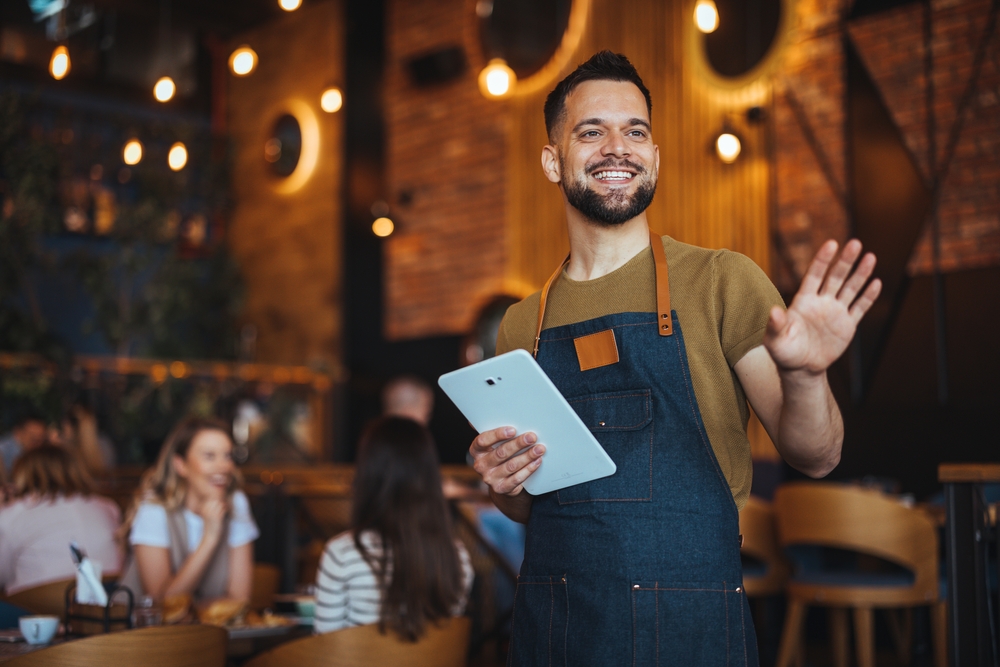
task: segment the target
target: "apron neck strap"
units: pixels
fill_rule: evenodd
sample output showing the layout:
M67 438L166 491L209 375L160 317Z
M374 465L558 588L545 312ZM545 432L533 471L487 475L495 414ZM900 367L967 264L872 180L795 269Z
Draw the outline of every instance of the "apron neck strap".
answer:
M658 329L661 336L672 336L672 325L668 269L667 261L663 247L662 239L650 230L650 245L653 252L656 278L657 316ZM547 280L542 289L540 296L538 320L533 352L533 356L537 358L549 290L554 282L562 272L570 260L569 254L564 261Z

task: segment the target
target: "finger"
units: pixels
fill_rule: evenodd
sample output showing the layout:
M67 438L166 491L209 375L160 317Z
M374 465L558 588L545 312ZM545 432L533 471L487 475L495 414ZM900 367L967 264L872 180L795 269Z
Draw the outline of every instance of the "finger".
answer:
M495 448L490 455L487 456L487 460L491 459L495 459L494 466L499 465L504 461L513 457L522 450L529 448L537 442L537 435L532 432L527 432L515 439L510 440Z
M542 461L540 454L538 457L528 461L525 465L519 468L514 472L499 482L495 488L496 492L511 495L515 495L520 492L525 480L538 469ZM522 457L516 457L507 463L513 463L516 459Z
M867 253L861 260L852 274L844 284L837 296L840 301L845 304L850 305L873 273L877 261L873 253Z
M830 264L836 254L838 246L837 242L831 239L824 243L817 252L812 261L804 276L800 287L799 292L812 293L818 293Z
M513 438L516 434L516 429L509 426L505 426L481 433L474 440L470 449L475 457L476 450L482 451L488 451L499 442Z
M845 245L836 261L831 265L821 290L821 294L834 296L838 294L861 252L861 243L854 238Z
M882 281L876 277L869 285L861 295L856 300L849 310L849 313L855 324L859 323L876 299L880 293L882 288Z

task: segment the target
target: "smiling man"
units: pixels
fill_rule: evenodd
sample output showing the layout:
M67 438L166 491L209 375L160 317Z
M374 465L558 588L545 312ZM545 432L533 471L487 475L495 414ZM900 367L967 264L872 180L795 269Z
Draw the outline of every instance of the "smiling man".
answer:
M822 245L788 311L765 274L747 257L724 250L707 250L651 234L645 212L656 190L660 152L652 139L650 94L626 57L605 51L597 54L560 82L544 104L549 143L542 151L542 171L564 194L571 255L540 292L511 307L500 327L497 354L520 348L530 351L618 465L615 475L533 498L523 490L523 481L544 463L545 446L532 434L501 428L478 435L469 450L498 507L511 518L527 524L526 552L516 591L510 652L512 665L757 665L757 653L740 567L738 513L750 492L751 464L746 428L750 402L787 463L811 476L822 477L838 464L843 438L841 415L827 383L826 369L846 350L858 323L879 293L879 280L869 281L876 259L853 240L840 251L832 240Z

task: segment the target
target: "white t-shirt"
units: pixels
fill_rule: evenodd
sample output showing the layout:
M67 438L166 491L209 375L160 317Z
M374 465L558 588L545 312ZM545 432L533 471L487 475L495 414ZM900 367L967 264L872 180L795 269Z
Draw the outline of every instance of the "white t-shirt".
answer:
M139 507L134 518L129 536L129 544L169 548L170 542L167 511L162 505L152 502L143 502ZM228 537L227 541L230 547L238 547L253 541L259 536L259 531L252 515L248 499L242 491L236 491L232 497L232 509L230 515ZM204 521L201 516L185 508L183 512L187 533L188 549L193 552L201 542L204 531Z
M104 497L75 495L70 497L58 496L52 501L29 497L18 500L0 510L0 588L4 588L8 595L43 584L76 577L76 569L70 554L69 542L76 541L91 559L101 564L103 574L116 574L121 570L122 553L113 536L120 525L121 512L114 502Z

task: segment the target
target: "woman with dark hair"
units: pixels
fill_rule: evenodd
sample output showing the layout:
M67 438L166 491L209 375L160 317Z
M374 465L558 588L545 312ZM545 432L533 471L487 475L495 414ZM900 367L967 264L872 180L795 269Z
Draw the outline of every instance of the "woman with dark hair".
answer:
M429 431L409 418L385 417L374 422L362 436L352 494L352 529L327 542L317 575L316 631L322 633L358 625L378 623L384 633L388 627L405 640L416 641L430 622L463 614L474 575L467 550L454 537L450 515L442 492L438 457Z
M114 537L120 521L120 510L113 501L93 494L93 486L84 468L74 453L58 446L45 444L23 453L14 465L11 475L13 502L0 509L0 586L9 595L27 588L74 577L75 571L69 549L69 542L77 542L89 556L100 565L104 574L116 574L120 571L122 556Z
M121 532L132 548L133 559L121 581L137 595L145 594L158 599L190 593L195 600L219 598L250 600L253 563L253 542L260 535L251 513L248 499L241 490L242 478L232 459L233 444L226 425L215 419L190 418L181 422L167 438L155 466L145 474Z

